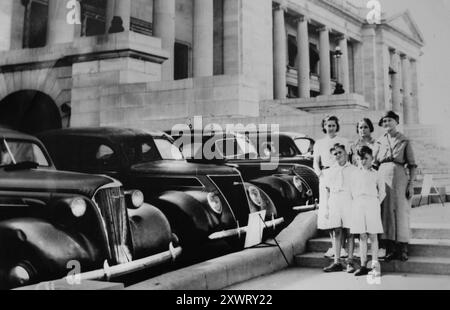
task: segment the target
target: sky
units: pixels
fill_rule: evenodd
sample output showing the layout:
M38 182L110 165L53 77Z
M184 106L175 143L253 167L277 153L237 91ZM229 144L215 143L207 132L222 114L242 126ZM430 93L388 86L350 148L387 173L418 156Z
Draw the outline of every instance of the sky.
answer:
M421 123L430 124L450 123L450 0L380 0L382 11L387 13L387 17L402 12L409 9L412 16L422 33L424 37L426 45L423 49L424 54L421 59L420 74L421 93L420 94L420 111ZM364 0L352 0L356 3L361 4L369 2Z

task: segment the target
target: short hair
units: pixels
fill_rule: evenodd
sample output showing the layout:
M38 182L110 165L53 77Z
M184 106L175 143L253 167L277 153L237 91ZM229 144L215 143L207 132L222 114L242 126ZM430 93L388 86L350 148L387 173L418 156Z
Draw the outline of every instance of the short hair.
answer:
M336 144L330 149L330 153L333 153L331 152L338 150L336 149L341 149L345 152L347 152L345 145L338 143Z
M364 118L358 122L356 126L356 131L358 135L359 133L359 125L363 123L366 123L367 124L369 128L371 133L375 132L374 131L374 126L372 122L369 118Z
M341 131L340 130L340 126L338 117L334 116L326 116L322 121L322 129L325 134L327 133L326 129L325 128L325 124L330 121L334 121L336 123L337 127L337 132Z
M358 155L361 159L365 157L365 155L371 155L369 156L373 157L373 152L371 148L367 146L362 146L358 148L357 153Z

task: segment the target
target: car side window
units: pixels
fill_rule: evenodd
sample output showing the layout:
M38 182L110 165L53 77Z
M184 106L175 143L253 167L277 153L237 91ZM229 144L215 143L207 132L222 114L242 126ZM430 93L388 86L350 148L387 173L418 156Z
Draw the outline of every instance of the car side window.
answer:
M100 141L96 140L90 140L85 143L83 147L81 156L83 159L84 165L91 171L95 171L114 170L118 168L117 162L117 158L116 154L112 148L104 143Z
M300 139L296 139L295 142L300 151L302 155L312 155L313 151L314 143L313 145L312 141L306 138L298 138Z

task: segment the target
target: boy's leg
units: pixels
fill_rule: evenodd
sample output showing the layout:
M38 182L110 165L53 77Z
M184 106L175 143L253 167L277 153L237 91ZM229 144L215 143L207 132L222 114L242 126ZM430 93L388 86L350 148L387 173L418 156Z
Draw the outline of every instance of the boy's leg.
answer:
M335 237L334 230L329 230L330 242L331 240L331 246L325 254L325 257L332 258L334 256L335 244Z
M373 275L378 276L381 274L380 265L378 259L378 248L379 250L378 244L378 240L377 235L373 234L370 234L370 238L372 250L372 269Z
M368 247L367 242L367 238L368 238L367 234L360 234L360 249L361 263L361 267L360 269L356 271L355 276L360 276L367 275L369 271L367 268L367 249Z
M348 258L352 260L354 257L354 251L355 243L354 234L353 236L350 232L350 229L346 229L347 240L348 248Z
M340 228L336 228L334 231L334 235L335 247L334 252L335 250L335 255L333 264L323 269L325 273L326 272L336 272L344 270L340 262L341 241L342 229Z
M349 273L352 273L356 271L353 260L354 256L353 257L354 249L354 236L350 233L350 229L345 229L345 233L347 237L348 250L347 269L346 271Z
M335 234L335 239L334 237L335 243L335 255L334 262L336 263L340 263L342 244L342 237L343 233L342 228L338 228L334 230Z

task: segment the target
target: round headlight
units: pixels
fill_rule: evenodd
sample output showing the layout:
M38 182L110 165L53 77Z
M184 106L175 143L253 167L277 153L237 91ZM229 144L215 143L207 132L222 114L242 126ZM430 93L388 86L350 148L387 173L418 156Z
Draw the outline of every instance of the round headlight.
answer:
M87 207L85 200L81 198L76 198L71 201L70 206L71 210L73 215L78 218L83 216L85 214Z
M215 213L220 214L222 213L222 204L219 196L215 193L208 193L207 198L208 203L211 208Z
M21 286L25 285L30 282L31 278L30 274L26 268L20 265L19 265L12 268L9 273L9 282L15 286Z
M299 192L302 192L303 190L303 186L301 178L297 176L294 176L293 181L294 185Z
M254 204L260 207L264 206L263 205L263 201L260 190L254 186L249 186L248 189L248 193L251 200Z
M143 192L142 192L138 190L134 190L131 194L131 199L132 205L136 208L140 208L144 203L144 196Z

